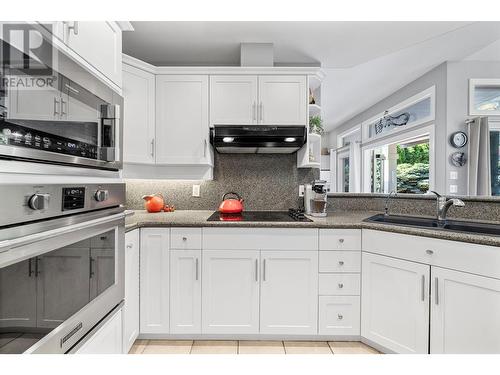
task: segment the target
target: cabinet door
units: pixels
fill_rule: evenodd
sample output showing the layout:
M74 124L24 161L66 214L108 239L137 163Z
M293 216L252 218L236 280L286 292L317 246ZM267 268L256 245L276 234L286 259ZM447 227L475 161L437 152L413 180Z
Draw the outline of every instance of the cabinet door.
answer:
M123 345L125 354L129 351L139 334L139 248L139 230L134 230L125 234L125 304L123 308Z
M170 257L170 333L174 334L194 333L201 334L201 250L171 250Z
M141 230L140 263L140 333L169 333L169 229L161 228L147 228Z
M81 348L77 350L76 354L123 354L122 323L122 310L119 310L101 327L83 344Z
M34 260L30 259L0 269L0 327L36 327L36 279L34 273Z
M429 298L428 294L430 271L430 266L368 253L362 253L362 318L361 335L366 338L392 351L399 353L414 353L423 354L428 353L429 307Z
M431 353L476 354L500 354L500 280L436 267L431 267L432 280L431 297Z
M202 334L255 334L259 332L259 285L258 272L259 250L240 250L236 251L218 250L205 250L203 254L202 278L203 282L202 307Z
M114 248L104 248L106 249L91 248L90 269L90 297L92 299L99 295L115 283L115 253Z
M156 163L163 164L202 164L207 162L210 153L208 139L209 134L208 117L208 76L187 75L158 75L156 79L156 120Z
M314 251L262 251L261 256L262 269L261 275L260 333L267 334L317 334L318 281L318 253Z
M124 64L123 69L124 129L124 139L123 154L124 162L133 163L154 163L155 115L155 79L154 75L137 68Z
M57 87L53 88L48 88L32 90L20 88L9 88L7 95L7 118L11 119L34 120L39 120L52 121L61 119L61 95Z
M105 21L68 21L64 23L64 42L76 53L118 86L122 87L122 32L116 23Z
M239 125L255 124L257 121L257 76L234 75L236 76L210 76L210 125L220 124Z
M307 125L307 101L306 76L259 76L259 123L267 125Z
M66 247L38 257L37 294L37 326L53 328L57 326L83 307L89 302L90 298L89 272L90 268L90 256L88 247L80 248Z

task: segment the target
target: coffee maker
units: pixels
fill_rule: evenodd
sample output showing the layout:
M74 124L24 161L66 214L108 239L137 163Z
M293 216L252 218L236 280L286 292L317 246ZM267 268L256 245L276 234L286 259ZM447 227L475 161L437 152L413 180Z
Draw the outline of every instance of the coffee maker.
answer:
M326 186L327 182L323 180L315 180L310 184L306 184L304 191L304 204L305 214L317 217L323 217L327 216L326 210L327 204L327 193Z

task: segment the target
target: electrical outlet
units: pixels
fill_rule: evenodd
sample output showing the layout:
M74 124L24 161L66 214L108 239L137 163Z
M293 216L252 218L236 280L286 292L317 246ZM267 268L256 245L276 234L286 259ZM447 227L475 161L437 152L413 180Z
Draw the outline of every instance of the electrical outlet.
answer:
M304 196L305 186L303 185L299 185L299 197L303 197Z
M200 197L200 185L192 185L192 196L195 197Z
M458 191L458 186L456 185L449 185L449 189L450 193L457 193Z
M458 172L456 171L450 171L450 179L453 180L457 180L458 178Z

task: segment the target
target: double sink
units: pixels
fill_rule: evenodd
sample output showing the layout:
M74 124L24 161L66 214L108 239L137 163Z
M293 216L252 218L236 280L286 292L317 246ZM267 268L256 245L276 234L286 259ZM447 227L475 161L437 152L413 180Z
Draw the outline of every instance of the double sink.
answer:
M406 226L411 227L432 229L476 234L491 235L496 235L500 236L500 225L484 223L469 222L454 220L450 220L440 221L435 218L430 218L406 216L378 214L363 220L366 222L378 223L390 225Z

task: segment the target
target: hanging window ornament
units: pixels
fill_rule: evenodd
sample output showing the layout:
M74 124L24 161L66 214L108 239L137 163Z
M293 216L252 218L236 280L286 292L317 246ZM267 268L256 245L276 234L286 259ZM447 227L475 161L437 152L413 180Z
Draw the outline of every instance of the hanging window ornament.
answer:
M407 112L402 113L397 116L390 116L388 111L386 110L382 118L374 124L376 134L379 134L383 132L384 128L403 126L407 124L410 118L410 114Z

